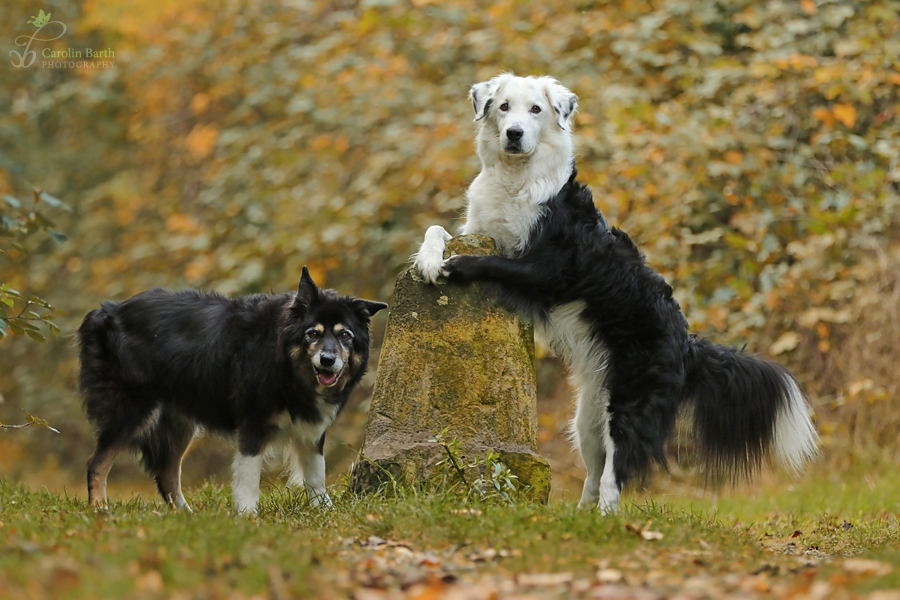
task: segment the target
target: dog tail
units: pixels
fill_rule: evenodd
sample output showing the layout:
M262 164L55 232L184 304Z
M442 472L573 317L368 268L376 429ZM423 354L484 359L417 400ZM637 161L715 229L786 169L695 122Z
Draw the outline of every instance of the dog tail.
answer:
M816 455L818 437L810 417L806 399L795 379L783 366L737 349L719 345L692 335L686 365L686 383L683 397L694 405L693 429L706 463L708 476L720 480L724 478L734 480L752 475L772 455L791 471L800 472L808 461Z
M109 410L116 410L112 403L110 390L119 388L122 374L126 370L128 358L127 353L122 351L123 339L114 315L115 303L105 303L100 307L87 314L78 331L80 364L79 385L83 395L85 410L89 420L96 425L100 424Z

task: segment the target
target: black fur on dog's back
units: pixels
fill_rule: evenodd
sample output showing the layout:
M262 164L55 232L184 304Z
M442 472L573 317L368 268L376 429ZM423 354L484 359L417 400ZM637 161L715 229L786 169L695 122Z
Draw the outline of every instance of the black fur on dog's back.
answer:
M570 179L556 195L548 200L523 249L511 257L453 257L442 266L452 281L481 281L505 306L527 312L546 324L556 308L576 301L585 304L578 320L596 344L588 355L573 356L570 360L606 372L610 437L615 441L614 469L618 486L646 472L653 461L665 466L664 444L671 434L681 405L692 406L694 431L711 479L734 479L752 473L773 454L790 467L799 469L815 452L816 436L806 412L806 403L794 378L782 366L733 348L717 345L689 334L687 322L665 279L647 264L642 254L626 233L610 226L595 205L589 188L577 182L574 168Z
M302 281L298 292L228 298L212 293L190 290L175 292L159 289L148 290L121 302L105 302L86 316L78 332L81 360L80 383L85 411L98 436L96 455L105 448L131 448L140 451L144 468L159 481L158 473L183 453L198 426L216 433L237 433L240 452L257 456L276 432L274 417L287 410L294 422L321 423L320 399L340 411L367 370L370 340L370 316L387 305L340 295L332 290L317 289L310 279L307 289ZM310 323L339 323L352 330L352 359L339 385L316 392L316 376L307 356L295 352ZM318 442L320 453L325 434Z

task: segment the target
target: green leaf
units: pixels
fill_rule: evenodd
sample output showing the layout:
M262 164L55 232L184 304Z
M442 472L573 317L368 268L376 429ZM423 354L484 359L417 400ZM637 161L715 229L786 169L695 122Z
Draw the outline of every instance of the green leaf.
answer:
M71 211L71 207L69 205L55 197L45 192L41 192L38 196L44 202L48 205L55 208L61 208L68 211Z
M28 298L28 302L44 307L49 307L49 303L39 297L32 295Z
M22 330L39 331L38 327L31 323L27 321L19 319L16 319L14 322L19 325Z
M0 291L4 292L9 296L22 300L25 300L21 293L14 289L7 286L7 284L3 284L3 286L0 286Z
M35 223L39 225L43 228L48 230L56 224L52 221L42 213L36 212L31 215Z
M45 337L37 331L30 329L26 329L25 332L31 339L38 342L42 342L42 343L46 341Z

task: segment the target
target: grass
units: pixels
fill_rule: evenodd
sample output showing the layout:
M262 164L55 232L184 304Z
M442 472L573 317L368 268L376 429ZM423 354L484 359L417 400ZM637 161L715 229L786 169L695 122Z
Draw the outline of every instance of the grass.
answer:
M541 597L588 597L602 587L666 596L687 588L714 598L779 597L826 588L835 594L851 597L876 589L900 587L900 574L889 565L900 564L896 482L887 475L873 483L883 496L864 493L836 495L825 477L807 477L802 487L758 489L753 497L658 503L649 498L626 503L619 514L608 516L577 510L572 503L536 504L468 499L451 492L408 489L362 497L335 488L335 507L327 512L310 507L305 498L277 486L264 494L258 518L239 518L232 512L229 490L210 483L187 494L195 513L175 512L156 500L137 499L113 503L109 511L92 512L83 500L0 481L0 589L4 598L439 598L451 593L477 598L539 591Z

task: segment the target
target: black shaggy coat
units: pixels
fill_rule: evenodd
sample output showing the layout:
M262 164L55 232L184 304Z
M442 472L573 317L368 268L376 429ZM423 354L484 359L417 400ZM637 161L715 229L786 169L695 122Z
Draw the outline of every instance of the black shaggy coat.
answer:
M689 335L687 322L663 277L647 265L641 253L626 233L610 226L595 205L589 188L577 182L574 169L570 179L544 207L524 250L510 257L453 256L443 267L451 281L479 280L486 283L506 306L523 311L542 321L550 319L554 308L579 300L585 303L580 318L607 353L601 363L607 369L606 384L609 394L609 432L615 444L614 468L618 489L629 479L646 471L652 461L665 465L664 442L672 433L679 408L686 399L694 402L694 430L711 474L731 476L749 473L766 457L775 436L778 411L788 411L794 382L788 372L778 364Z
M88 464L88 483L92 503L105 502L105 478L115 454L123 448L139 450L144 467L157 481L164 499L171 500L180 495L171 479L198 426L213 432L237 435L239 453L249 456L260 455L279 430L275 417L286 412L294 423L308 424L313 431L320 425L322 432L315 445L321 455L325 428L342 408L366 371L370 341L369 330L370 316L387 305L316 288L305 268L298 292L230 298L192 290L173 292L156 288L119 302L105 302L86 316L79 330L81 367L80 382L86 414L97 432L97 447ZM349 364L334 386L322 389L307 351L309 327L339 324L353 333Z

